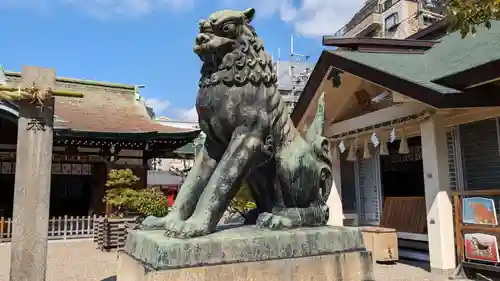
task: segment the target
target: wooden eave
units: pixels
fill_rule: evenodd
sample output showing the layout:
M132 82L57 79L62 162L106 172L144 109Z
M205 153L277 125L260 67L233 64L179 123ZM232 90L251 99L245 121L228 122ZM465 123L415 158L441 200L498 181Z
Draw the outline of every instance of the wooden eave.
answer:
M323 45L331 47L347 48L351 50L357 50L362 51L366 50L388 52L392 51L397 52L407 52L424 51L433 47L439 41L423 40L410 40L379 38L361 38L357 37L351 38L342 38L330 36L323 36Z

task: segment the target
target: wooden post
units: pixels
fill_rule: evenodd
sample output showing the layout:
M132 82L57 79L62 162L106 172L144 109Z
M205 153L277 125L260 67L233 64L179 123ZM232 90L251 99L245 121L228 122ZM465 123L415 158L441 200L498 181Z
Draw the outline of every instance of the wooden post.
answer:
M462 232L462 202L460 194L457 191L454 195L455 218L455 235L457 247L458 264L462 262L464 256L463 251L464 248Z
M4 223L5 225L4 217L0 217L0 244L3 240L4 236Z
M47 248L49 213L51 171L53 136L54 98L50 97L42 100L42 104L35 102L31 103L24 99L19 101L19 112L16 167L13 214L13 229L11 249L11 262L10 281L46 281ZM27 67L23 66L21 87L30 87L35 86L41 91L48 89L55 89L55 69L44 69L36 67Z

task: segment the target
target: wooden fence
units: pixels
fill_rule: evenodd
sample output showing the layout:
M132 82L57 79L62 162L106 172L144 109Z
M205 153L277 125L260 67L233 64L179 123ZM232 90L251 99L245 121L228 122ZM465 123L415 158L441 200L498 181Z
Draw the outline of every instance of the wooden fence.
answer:
M97 218L95 221L94 242L97 242L98 248L104 251L108 251L112 249L121 249L125 244L128 229L133 229L137 222L137 218L124 218L114 219L105 217L103 218Z
M95 222L101 217L93 216L89 216L75 217L71 216L57 217L53 217L49 219L48 232L48 236L50 240L67 239L90 238L94 237L94 232L96 231ZM5 242L10 242L12 235L12 227L13 223L11 218L0 217L0 243Z

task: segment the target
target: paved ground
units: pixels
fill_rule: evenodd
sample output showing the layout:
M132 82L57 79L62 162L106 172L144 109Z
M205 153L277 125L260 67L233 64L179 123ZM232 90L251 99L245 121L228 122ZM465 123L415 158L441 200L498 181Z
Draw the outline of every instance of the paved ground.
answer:
M48 253L48 276L47 281L114 281L113 275L116 269L116 264L117 256L115 252L108 253L97 250L95 244L89 240L75 240L71 241L59 241L49 242ZM427 271L418 267L400 263L393 265L375 265L376 281L445 281L445 278L433 279ZM0 244L0 281L8 281L10 254L10 244Z

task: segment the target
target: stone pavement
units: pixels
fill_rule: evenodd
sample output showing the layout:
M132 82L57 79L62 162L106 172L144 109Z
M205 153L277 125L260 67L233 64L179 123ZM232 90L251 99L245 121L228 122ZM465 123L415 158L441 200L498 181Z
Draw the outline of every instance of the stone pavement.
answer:
M53 241L49 242L48 251L48 264L47 281L114 281L114 276L116 268L117 256L116 252L102 252L96 248L96 244L89 240L67 240L65 241ZM398 263L393 265L375 265L375 273L377 281L445 281L445 278L433 278L430 273L420 267L407 265L408 264ZM0 244L0 281L8 281L10 254L10 243Z

